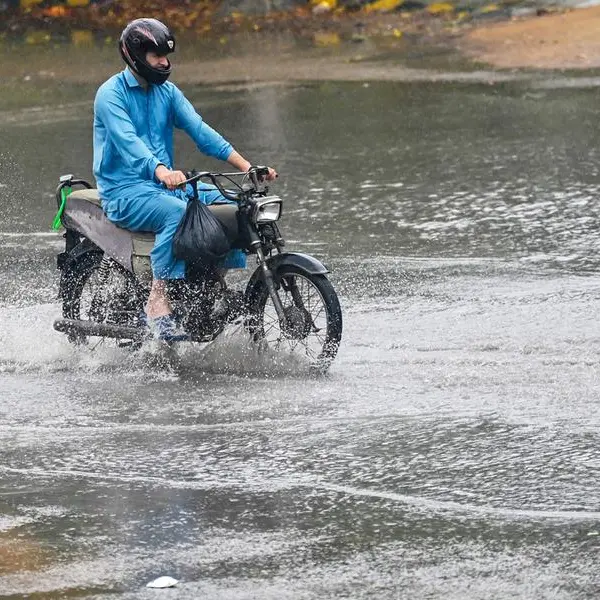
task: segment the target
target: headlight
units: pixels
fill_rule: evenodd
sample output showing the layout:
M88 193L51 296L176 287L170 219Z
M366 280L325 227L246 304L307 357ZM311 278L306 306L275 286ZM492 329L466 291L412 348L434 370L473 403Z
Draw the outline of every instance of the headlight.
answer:
M268 196L256 201L254 206L252 218L255 223L263 223L276 221L280 218L282 209L282 200L276 196Z

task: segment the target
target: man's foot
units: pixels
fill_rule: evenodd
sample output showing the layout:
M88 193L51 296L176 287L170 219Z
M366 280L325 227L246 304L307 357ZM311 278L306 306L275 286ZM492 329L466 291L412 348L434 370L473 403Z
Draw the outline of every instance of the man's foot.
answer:
M172 314L167 315L156 318L148 318L147 322L154 339L167 342L183 341L191 339L190 337L177 323Z

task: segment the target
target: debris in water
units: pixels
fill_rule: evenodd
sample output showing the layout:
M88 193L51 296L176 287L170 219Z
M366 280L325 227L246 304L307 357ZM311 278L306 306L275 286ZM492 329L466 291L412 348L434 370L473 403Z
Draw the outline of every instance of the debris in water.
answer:
M178 584L178 580L175 579L169 576L162 576L148 583L146 587L153 588L164 588L173 587Z

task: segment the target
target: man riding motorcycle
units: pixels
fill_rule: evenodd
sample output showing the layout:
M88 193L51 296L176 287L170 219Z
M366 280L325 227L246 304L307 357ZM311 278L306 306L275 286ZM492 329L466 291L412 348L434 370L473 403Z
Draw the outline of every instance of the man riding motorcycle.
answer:
M172 82L167 81L171 72L171 64L167 55L175 50L175 38L164 24L155 19L145 18L132 21L123 31L119 43L121 55L127 66L99 87L94 104L94 155L93 170L105 214L110 221L129 230L154 232L156 236L151 256L153 280L145 310L149 326L155 338L168 341L184 340L186 335L176 324L166 292L166 280L185 278L185 264L173 256L172 239L187 207L187 195L181 187L186 178L182 171L173 169L173 128L184 129L204 154L226 161L239 171L246 171L252 166L229 142L203 121L192 105ZM211 187L203 189L201 198L206 204L225 200L218 190ZM231 268L245 266L245 256L239 253L227 258L223 266ZM269 169L268 180L278 177L274 169Z

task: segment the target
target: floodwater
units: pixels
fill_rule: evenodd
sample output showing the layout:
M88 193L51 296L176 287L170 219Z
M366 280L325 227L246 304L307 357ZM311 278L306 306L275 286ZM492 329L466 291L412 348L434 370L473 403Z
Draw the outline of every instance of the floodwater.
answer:
M48 108L0 111L0 597L5 598L185 598L578 599L599 597L600 499L600 276L598 81L563 78L502 83L342 82L217 88L182 86L205 118L254 161L274 165L282 176L272 189L287 200L282 227L290 248L311 253L328 263L344 309L345 331L339 354L326 377L312 378L290 356L260 355L236 329L213 344L165 355L150 346L136 353L109 347L73 348L51 325L60 312L54 256L61 248L61 235L50 232L57 176L70 172L89 177L91 160L91 85ZM178 141L180 167L216 168L181 137ZM180 580L175 590L150 590L145 584L164 574Z

